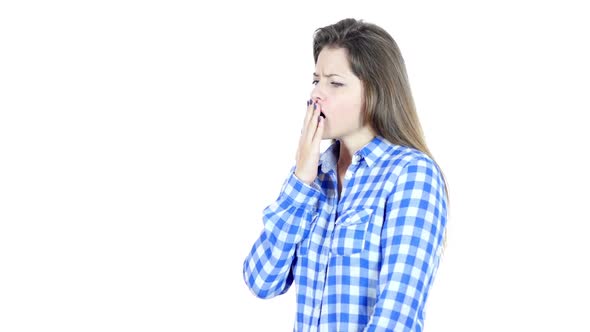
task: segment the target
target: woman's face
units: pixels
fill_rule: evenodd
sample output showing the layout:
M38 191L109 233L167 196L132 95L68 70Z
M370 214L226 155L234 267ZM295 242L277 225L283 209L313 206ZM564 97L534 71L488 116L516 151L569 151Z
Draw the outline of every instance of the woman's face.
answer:
M314 87L311 94L312 99L317 102L321 112L325 115L324 131L323 139L340 138L351 135L363 127L361 125L362 121L361 112L363 105L363 93L362 82L352 73L346 56L347 52L345 48L330 48L324 47L318 57L313 78Z

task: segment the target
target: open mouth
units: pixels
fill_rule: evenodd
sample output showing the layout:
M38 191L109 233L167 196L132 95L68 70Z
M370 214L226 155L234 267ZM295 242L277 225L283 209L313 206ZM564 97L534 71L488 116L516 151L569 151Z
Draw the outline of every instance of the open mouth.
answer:
M320 112L320 116L321 116L325 119L326 118L323 112Z

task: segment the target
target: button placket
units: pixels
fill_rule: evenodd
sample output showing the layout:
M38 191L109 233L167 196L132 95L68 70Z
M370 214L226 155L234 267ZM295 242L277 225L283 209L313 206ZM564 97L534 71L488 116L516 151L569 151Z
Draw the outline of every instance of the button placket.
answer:
M347 169L345 176L345 179L350 179L354 173L356 173L357 170L359 166L358 164L360 159L360 156L356 154L354 154L352 158L351 166Z

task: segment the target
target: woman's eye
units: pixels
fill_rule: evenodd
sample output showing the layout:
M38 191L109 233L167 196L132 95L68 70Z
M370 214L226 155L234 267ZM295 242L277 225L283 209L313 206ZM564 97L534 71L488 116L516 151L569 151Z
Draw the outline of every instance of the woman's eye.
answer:
M340 87L344 85L344 84L336 82L331 82L332 85L338 87ZM316 84L320 81L317 80L313 80L312 83L313 84L315 85Z

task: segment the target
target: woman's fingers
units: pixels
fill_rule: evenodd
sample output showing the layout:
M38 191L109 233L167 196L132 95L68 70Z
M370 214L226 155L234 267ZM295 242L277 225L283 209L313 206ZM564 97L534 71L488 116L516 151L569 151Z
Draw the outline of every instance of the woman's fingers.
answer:
M323 132L323 123L325 119L319 115L321 114L320 108L316 103L312 103L310 99L308 102L308 108L305 115L303 127L301 132L300 143L299 145L307 143L318 143L317 140L321 141ZM322 128L321 133L319 130L321 125ZM316 141L316 135L317 137L319 133L319 137Z
M308 126L308 124L313 112L313 104L312 100L308 100L307 105L306 113L304 119L302 126L303 127L303 131L305 131Z
M312 108L311 111L311 115L308 121L306 129L306 135L305 135L308 142L312 142L316 132L318 125L318 119L320 114L320 110L318 106L314 103Z
M320 114L319 106L311 101L308 101L308 107L305 116L298 147L296 154L296 168L295 175L300 179L308 184L312 183L317 176L319 158L320 154L319 149L319 143L323 130L323 124L317 122Z
M318 116L317 128L315 132L315 135L313 139L313 144L319 146L323 136L324 124L325 120L322 116Z

